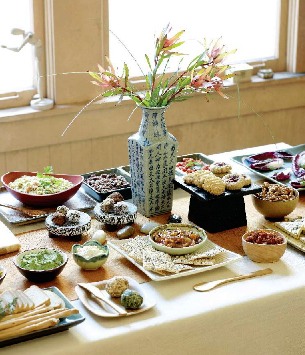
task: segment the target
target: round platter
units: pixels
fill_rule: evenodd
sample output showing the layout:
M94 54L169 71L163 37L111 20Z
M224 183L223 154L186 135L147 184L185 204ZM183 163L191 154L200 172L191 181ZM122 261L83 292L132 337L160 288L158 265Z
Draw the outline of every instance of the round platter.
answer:
M128 202L124 202L128 207L128 212L124 214L120 215L109 213L105 213L101 210L100 205L101 204L97 204L94 209L94 213L97 220L103 223L110 225L123 225L131 223L134 223L137 213L137 207L133 204Z
M91 226L91 218L87 213L81 212L79 210L80 216L80 218L79 223L75 224L71 224L60 226L56 225L52 220L53 214L51 214L46 218L45 223L46 227L50 234L51 235L58 236L71 237L80 235L85 232L89 230Z

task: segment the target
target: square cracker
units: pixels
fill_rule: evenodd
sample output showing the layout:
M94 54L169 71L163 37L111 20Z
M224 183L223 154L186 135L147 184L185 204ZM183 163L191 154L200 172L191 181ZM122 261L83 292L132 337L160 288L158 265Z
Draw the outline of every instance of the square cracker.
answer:
M294 220L296 221L289 222L283 221L285 222L275 222L274 224L280 229L289 235L296 239L300 239L301 234L305 227L304 224L304 220Z
M162 252L146 249L144 250L143 251L143 267L147 270L149 270L163 275L168 273L173 274L178 273L185 270L189 270L193 268L192 267L187 265L177 264L173 263L171 258L170 255Z

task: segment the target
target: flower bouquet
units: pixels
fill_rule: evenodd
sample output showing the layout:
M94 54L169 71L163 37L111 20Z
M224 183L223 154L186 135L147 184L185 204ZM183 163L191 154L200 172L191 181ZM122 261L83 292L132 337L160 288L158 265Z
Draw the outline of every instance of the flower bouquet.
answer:
M139 92L131 80L128 65L124 62L122 75L117 75L113 66L108 58L106 58L109 65L108 69L104 69L101 65L98 65L99 72L88 72L94 79L92 83L101 87L104 91L102 97L119 96L120 103L125 95L135 101L138 105L146 107L164 107L175 101L181 101L185 100L195 93L208 94L215 91L225 98L229 98L220 90L223 88L223 81L233 75L226 73L230 65L224 64L225 58L235 51L225 51L225 47L221 44L221 39L214 41L208 46L204 46L202 51L195 56L185 67L184 63L187 59L188 55L176 51L186 42L181 40L184 30L178 32L170 37L171 28L169 23L162 31L159 37L155 40L154 55L152 59L145 53L145 57L148 68L147 74L140 68L145 80L145 87L143 92ZM175 71L169 75L167 72L171 59L178 56L181 58ZM136 59L132 56L137 63Z
M137 206L139 212L147 217L171 211L173 196L173 184L175 172L178 144L176 138L167 131L164 116L165 109L173 102L185 100L196 93L204 94L206 99L208 94L215 91L223 97L228 98L222 91L223 85L223 80L228 78L232 75L225 73L229 66L223 63L228 54L218 40L212 43L210 47L206 47L184 66L187 55L177 51L185 42L181 40L184 30L170 36L171 28L168 24L155 41L154 54L152 59L145 53L145 57L148 69L146 75L140 67L146 84L141 92L134 84L130 77L128 64L124 63L121 77L117 75L111 63L108 59L108 69L98 66L99 72L88 72L94 79L92 83L101 87L103 97L118 96L119 104L125 95L133 100L142 110L142 119L139 131L128 139L128 145L133 203ZM178 57L178 66L174 72L168 72L171 60Z

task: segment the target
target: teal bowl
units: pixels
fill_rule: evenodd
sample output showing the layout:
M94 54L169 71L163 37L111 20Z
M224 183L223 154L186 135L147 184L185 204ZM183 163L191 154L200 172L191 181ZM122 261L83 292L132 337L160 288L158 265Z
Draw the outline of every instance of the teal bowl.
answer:
M82 244L73 244L71 252L75 263L83 269L88 270L96 270L104 265L109 255L109 249L107 245L103 245L97 241L93 240L90 240L81 245Z

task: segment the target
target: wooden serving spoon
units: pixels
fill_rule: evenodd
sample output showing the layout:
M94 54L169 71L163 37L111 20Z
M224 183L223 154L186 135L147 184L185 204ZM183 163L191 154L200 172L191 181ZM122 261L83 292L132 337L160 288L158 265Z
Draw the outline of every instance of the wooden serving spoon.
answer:
M273 272L272 269L268 268L266 269L260 270L247 274L219 280L199 283L193 286L193 289L200 292L205 292L213 289L216 287L230 282L237 281L245 279L253 278L259 276L270 274Z
M30 217L34 217L46 215L47 213L46 211L30 209L25 207L19 207L7 204L1 204L0 202L0 206L12 209L20 212Z

